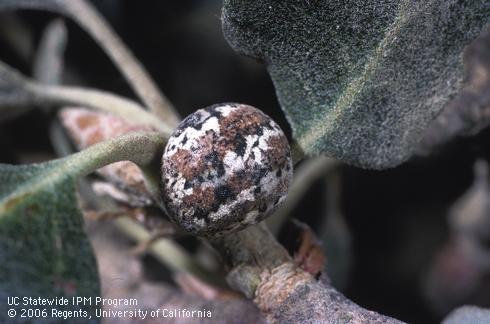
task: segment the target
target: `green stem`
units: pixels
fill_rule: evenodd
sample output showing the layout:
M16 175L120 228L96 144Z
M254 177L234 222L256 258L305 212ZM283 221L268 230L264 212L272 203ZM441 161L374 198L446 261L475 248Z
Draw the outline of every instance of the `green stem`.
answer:
M191 255L180 246L172 241L171 239L160 238L149 246L149 251L155 258L174 272L190 273L193 275L206 281L213 276L208 273L193 259ZM116 218L114 222L115 226L126 235L138 243L148 242L152 237L150 233L142 226L129 218L126 217Z

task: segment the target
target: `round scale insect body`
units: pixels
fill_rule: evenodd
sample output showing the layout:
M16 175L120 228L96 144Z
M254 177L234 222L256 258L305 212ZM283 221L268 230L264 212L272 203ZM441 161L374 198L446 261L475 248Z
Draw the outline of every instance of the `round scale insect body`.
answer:
M198 235L213 236L240 229L263 220L285 199L292 176L292 164L288 141L279 126L269 117L251 106L240 104L221 104L198 110L182 121L169 139L162 158L162 190L164 203L171 219L187 231Z

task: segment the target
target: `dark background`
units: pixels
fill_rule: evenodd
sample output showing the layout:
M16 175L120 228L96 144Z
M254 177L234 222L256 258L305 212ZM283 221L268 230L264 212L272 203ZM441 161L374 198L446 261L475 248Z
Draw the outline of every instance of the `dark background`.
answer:
M338 287L349 298L366 308L410 322L429 323L440 320L447 310L437 310L424 292L427 273L436 253L448 239L447 211L451 204L469 188L473 178L472 170L475 159L488 157L490 132L484 131L475 137L457 140L443 150L425 158L416 158L395 169L383 171L369 171L347 166L341 168L341 209L350 230L352 242L351 265L346 284ZM229 47L221 34L220 1L201 0L161 1L135 1L103 0L96 4L121 37L145 66L160 87L183 116L208 105L229 101L251 104L261 109L275 119L290 137L290 130L277 102L271 81L262 65L252 60L238 56ZM66 55L64 82L107 90L136 99L124 80L110 61L89 36L73 23L68 21L69 40ZM54 157L47 132L52 116L35 111L0 125L0 163L21 163L45 160ZM293 212L294 216L318 229L325 215L324 198L327 190L320 180L310 190L301 204ZM57 16L43 12L23 11L20 16L38 42L44 26ZM21 58L0 36L0 58L27 74L31 73L31 61ZM486 299L486 306L490 306L490 299Z

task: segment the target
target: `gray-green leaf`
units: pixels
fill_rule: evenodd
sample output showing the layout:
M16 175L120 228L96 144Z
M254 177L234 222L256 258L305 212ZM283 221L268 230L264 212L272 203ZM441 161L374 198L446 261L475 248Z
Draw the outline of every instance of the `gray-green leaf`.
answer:
M48 298L58 296L100 296L96 264L90 245L83 231L83 224L75 193L75 182L77 178L107 164L122 160L130 160L142 166L150 165L159 158L166 140L164 135L159 133L132 133L116 139L95 145L83 151L65 158L41 164L17 166L0 165L0 299L4 301L0 307L0 322L8 322L7 311L11 307L6 304L7 297L20 296ZM80 322L88 323L86 318ZM70 301L68 308L74 305Z
M7 315L7 310L13 307L6 304L7 297L19 296L46 298L80 296L91 297L100 296L97 268L90 244L84 233L81 215L77 206L74 178L67 174L56 175L59 169L63 169L63 161L57 161L40 165L20 166L0 165L0 264L0 298L5 301L0 305L0 322L7 323L10 319ZM94 308L76 307L71 302L65 307L53 307L62 310L84 309L89 317ZM48 318L52 320L51 307L34 307L27 308L49 308ZM14 307L18 311L20 317L20 307ZM49 181L52 176L55 181ZM89 322L87 317L83 322Z
M348 163L370 168L383 168L395 166L409 158L427 125L461 87L463 72L461 56L465 46L478 35L490 21L490 2L486 0L379 0L358 1L283 0L225 0L222 17L225 36L234 49L246 55L264 60L275 85L279 101L293 129L296 140L305 153L332 155Z

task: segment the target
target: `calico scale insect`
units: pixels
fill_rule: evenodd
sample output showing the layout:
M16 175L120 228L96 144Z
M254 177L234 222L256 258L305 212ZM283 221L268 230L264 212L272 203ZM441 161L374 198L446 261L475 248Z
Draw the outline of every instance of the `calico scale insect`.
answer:
M174 131L167 144L162 157L162 190L163 200L170 218L185 230L196 235L213 236L240 229L263 220L272 213L285 198L292 178L292 163L288 141L279 126L269 117L257 109L247 105L228 103L201 109L188 116Z

